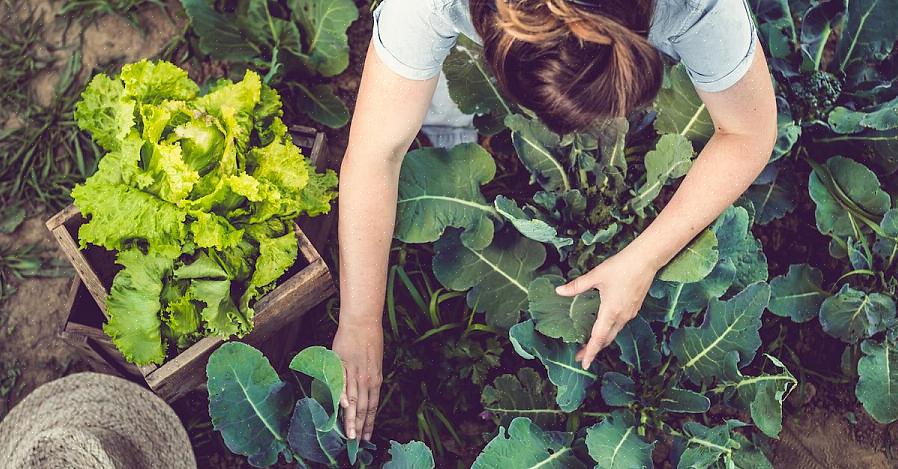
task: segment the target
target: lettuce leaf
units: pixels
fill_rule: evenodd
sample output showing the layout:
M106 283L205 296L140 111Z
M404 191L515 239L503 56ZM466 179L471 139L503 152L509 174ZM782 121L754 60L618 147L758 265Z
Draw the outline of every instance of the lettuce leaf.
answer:
M121 71L120 77L124 84L125 95L142 103L158 103L164 100L189 100L197 96L199 89L198 85L189 78L186 71L168 62L162 61L152 62L145 59L138 62L124 65Z
M161 335L161 322L159 314L162 307L160 299L163 286L163 278L172 268L173 262L171 258L150 254L146 255L136 248L119 251L115 262L124 267L115 277L106 304L106 312L109 319L102 329L110 336L116 346L123 354L127 360L138 365L145 365L151 363L161 364L164 359L164 347Z
M125 98L123 85L120 80L114 80L103 74L98 74L91 80L75 106L74 117L80 129L90 132L95 142L108 151L113 151L118 149L123 139L128 135L135 122L134 116L135 108L134 102Z
M110 250L126 250L132 240L143 240L147 242L150 253L158 254L171 259L177 258L182 252L182 244L186 241L187 230L184 222L187 214L176 206L142 191L123 185L116 185L99 182L95 183L92 177L86 184L76 186L71 192L76 204L83 216L90 217L89 221L81 226L78 233L80 246L83 250L88 244L94 244Z

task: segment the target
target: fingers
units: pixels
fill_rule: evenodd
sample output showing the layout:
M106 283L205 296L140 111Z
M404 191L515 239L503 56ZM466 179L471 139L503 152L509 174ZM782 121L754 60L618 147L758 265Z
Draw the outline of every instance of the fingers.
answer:
M589 341L586 345L577 355L581 363L583 369L588 369L591 365L598 352L610 343L611 332L616 328L616 315L607 309L603 304L599 310L597 319L593 327Z
M588 274L584 274L565 284L556 287L556 294L563 296L574 296L585 292L595 287Z
M346 370L345 362L344 361L343 372L344 377L343 386L341 392L340 400L340 404L344 411L348 408L349 404L348 402L346 389L347 389L348 378Z
M370 441L373 433L374 423L378 408L380 388L380 378L373 380L369 391L368 406L368 411L365 419L365 423L362 432L364 440Z
M355 417L355 431L350 438L360 437L363 431L368 412L369 402L369 394L367 378L363 377L359 377L357 380L359 389L357 411Z
M348 379L346 382L346 386L347 404L344 416L344 425L347 438L352 439L356 439L356 429L358 398L359 394L356 374L347 372Z

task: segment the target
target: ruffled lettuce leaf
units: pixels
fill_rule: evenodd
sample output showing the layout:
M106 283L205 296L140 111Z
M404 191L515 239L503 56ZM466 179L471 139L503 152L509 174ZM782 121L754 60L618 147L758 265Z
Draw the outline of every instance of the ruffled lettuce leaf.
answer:
M153 254L145 254L136 248L119 251L115 262L124 267L115 277L106 302L106 313L109 318L103 329L127 360L138 365L145 365L151 363L161 364L164 359L164 345L162 339L160 313L162 306L160 299L163 287L163 279L172 269L173 262L171 258Z
M132 240L143 240L147 242L150 253L158 254L171 259L177 258L182 252L186 240L185 211L148 193L123 185L118 185L96 182L91 177L86 184L76 186L72 192L75 203L84 217L89 217L89 221L81 226L78 233L80 246L83 250L90 243L107 249L120 251L128 248Z
M207 248L226 249L237 245L243 238L244 230L236 228L225 218L213 213L199 212L190 213L197 219L190 226L190 231L197 246L203 248Z
M120 77L124 84L125 95L141 103L158 103L164 100L189 100L197 96L199 89L198 85L189 78L186 71L169 62L163 61L152 62L145 59L138 62L124 65L121 71Z
M112 79L103 74L97 74L90 82L75 105L74 116L79 128L90 132L95 142L108 151L118 150L121 142L129 133L134 124L135 102L125 97L124 87L119 79Z
M241 335L247 333L251 328L251 324L238 310L231 296L232 281L228 280L208 280L199 279L192 280L187 293L197 300L205 303L205 307L201 310L200 314L207 334L227 338L233 335Z

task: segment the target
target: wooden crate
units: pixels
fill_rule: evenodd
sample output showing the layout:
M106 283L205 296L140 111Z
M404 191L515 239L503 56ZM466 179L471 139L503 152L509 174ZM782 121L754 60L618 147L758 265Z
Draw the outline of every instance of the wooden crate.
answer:
M94 245L82 250L78 249L77 230L85 221L76 207L71 205L46 221L47 225L78 274L69 291L69 315L61 333L63 339L78 350L94 370L120 375L143 383L167 401L172 401L205 383L205 366L209 356L224 340L213 337L204 338L160 366L153 365L137 367L127 362L102 329L106 299L114 277L121 267L114 263L115 253ZM279 280L276 288L258 300L254 306L256 312L253 331L240 340L261 349L274 359L286 352L298 329L301 315L335 293L335 286L327 266L300 225L293 225L299 244L299 253L296 263ZM312 151L308 154L317 163L321 159L324 147L323 133L310 139L291 128L295 138L298 133L301 140L296 143ZM320 232L326 230L319 224L311 226ZM318 242L326 243L327 235ZM318 216L304 222L316 221Z

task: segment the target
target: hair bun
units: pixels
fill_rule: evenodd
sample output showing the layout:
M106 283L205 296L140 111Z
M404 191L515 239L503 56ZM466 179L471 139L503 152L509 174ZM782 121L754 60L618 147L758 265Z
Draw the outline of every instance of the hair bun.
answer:
M484 41L484 55L500 86L509 97L535 112L547 126L560 133L586 128L599 119L626 115L635 108L649 104L659 89L663 72L659 53L646 37L653 7L651 0L603 0L601 7L580 5L569 0L471 0L471 12L478 32Z

